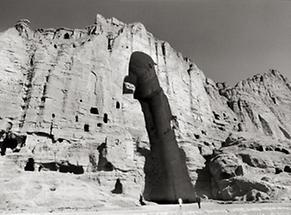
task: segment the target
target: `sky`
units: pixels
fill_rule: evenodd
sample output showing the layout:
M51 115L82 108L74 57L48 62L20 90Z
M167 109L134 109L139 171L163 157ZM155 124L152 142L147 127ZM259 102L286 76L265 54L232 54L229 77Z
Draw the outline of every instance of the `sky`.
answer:
M26 18L30 20L32 29L57 27L82 28L93 23L97 12L107 18L115 17L126 23L141 22L156 38L169 42L174 49L193 60L206 75L217 82L226 82L230 85L259 73L263 73L271 69L277 69L291 80L291 0L0 0L0 31L4 31L15 24L20 18Z

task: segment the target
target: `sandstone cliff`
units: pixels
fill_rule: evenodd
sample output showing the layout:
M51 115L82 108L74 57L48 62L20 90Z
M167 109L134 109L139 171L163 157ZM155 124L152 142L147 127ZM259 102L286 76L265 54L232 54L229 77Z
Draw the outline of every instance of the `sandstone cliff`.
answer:
M13 132L26 136L25 145L18 154L8 154L4 159L11 159L17 164L15 168L23 168L28 158L33 156L37 166L45 166L45 163L65 161L84 168L87 178L98 180L100 189L104 193L109 192L118 177L125 184L125 193L130 196L137 196L142 193L145 185L145 172L150 172L152 164L145 164L149 150L149 145L143 115L139 104L132 96L122 94L123 81L128 72L129 57L133 51L141 51L151 56L155 62L157 74L161 85L169 100L173 115L177 117L176 134L179 145L185 152L188 171L193 183L200 194L219 199L233 199L237 196L243 196L252 191L247 184L244 192L233 194L223 194L226 186L221 180L234 180L236 176L248 175L250 169L255 173L270 174L274 177L276 168L284 169L290 167L291 105L291 86L287 79L276 70L271 70L262 75L257 75L230 88L223 83L216 83L205 76L201 70L190 60L172 48L167 42L156 39L141 23L126 24L114 18L106 19L97 14L94 24L82 29L30 29L28 20L20 20L15 26L0 34L0 118L3 123L8 120L13 121ZM234 133L236 138L243 137L246 142L250 140L259 141L264 149L258 152L248 144L236 145L236 151L231 151L235 159L229 174L224 174L226 172L217 160L219 169L214 171L211 165L215 165L213 158L224 155L230 146L225 144L222 150L217 151L230 133ZM268 158L274 164L260 166L254 153L261 153L265 160L268 145L274 150L275 156ZM265 190L259 190L271 196L272 184ZM283 190L291 185L289 181L280 184ZM220 170L224 173L222 178L215 172ZM5 164L0 169L5 173ZM211 190L204 189L211 184ZM243 170L236 173L237 167ZM240 151L241 146L247 151ZM8 178L14 175L8 174Z

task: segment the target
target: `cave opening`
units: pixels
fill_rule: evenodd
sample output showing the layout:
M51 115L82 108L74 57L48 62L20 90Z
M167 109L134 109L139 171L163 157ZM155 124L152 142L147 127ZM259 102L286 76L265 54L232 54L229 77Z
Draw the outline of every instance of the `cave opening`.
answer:
M205 195L209 197L209 198L213 198L212 197L211 180L212 176L209 169L209 163L212 157L212 155L205 155L203 156L206 161L205 162L205 167L201 169L198 169L197 172L198 176L195 185L195 191L196 191L198 196L202 196Z
M64 34L64 39L70 39L70 35L67 33Z
M97 147L97 149L99 153L97 168L98 171L113 171L114 168L111 162L108 161L106 157L107 155L107 139L105 139L105 142L104 142Z
M117 101L116 104L116 109L120 109L120 102Z
M108 114L106 113L104 113L103 120L104 123L108 123Z
M145 185L143 195L146 200L152 201L161 204L176 204L179 198L183 199L184 203L196 202L196 196L186 165L186 159L185 152L179 148L175 136L174 129L171 125L171 121L173 117L167 97L160 86L159 81L154 68L154 63L151 57L142 52L133 52L130 58L128 75L124 78L123 87L123 94L134 94L134 99L139 100L143 114L150 144L150 150L142 148L137 149L138 152L145 156L145 163L144 167L145 177Z
M90 113L93 114L99 114L98 108L96 107L91 107L90 109Z
M123 192L123 186L119 177L116 181L115 186L113 190L111 192L115 194L122 194Z
M289 166L285 166L284 168L284 172L286 172L291 173L291 167Z
M82 174L84 173L84 169L83 166L77 164L77 165L72 164L68 161L63 161L59 162L53 161L55 162L40 162L39 165L38 171L58 171L62 173L69 173L78 174Z
M28 160L25 167L24 168L25 171L34 171L35 169L34 164L35 166L35 162L33 158L28 158Z
M89 124L84 124L84 130L85 132L89 132Z

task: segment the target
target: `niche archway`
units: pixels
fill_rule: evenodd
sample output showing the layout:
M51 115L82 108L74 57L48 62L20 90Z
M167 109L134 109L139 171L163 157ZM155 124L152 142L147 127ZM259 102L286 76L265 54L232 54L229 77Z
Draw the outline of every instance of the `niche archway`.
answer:
M128 75L124 78L123 89L124 94L134 93L134 99L137 99L141 105L144 116L147 131L150 143L150 151L145 151L141 148L141 153L145 154L146 160L144 169L145 173L145 182L144 195L145 199L159 203L177 203L178 198L182 198L184 202L194 202L196 198L193 186L190 180L185 162L185 154L179 149L171 123L173 118L168 100L161 87L154 68L154 63L151 57L142 52L133 52L130 58Z

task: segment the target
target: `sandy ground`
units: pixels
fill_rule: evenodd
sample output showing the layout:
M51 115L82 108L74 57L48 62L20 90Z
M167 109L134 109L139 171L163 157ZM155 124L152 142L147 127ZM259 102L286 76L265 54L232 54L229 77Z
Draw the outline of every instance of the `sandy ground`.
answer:
M207 203L203 203L201 209L198 209L197 204L184 204L181 209L178 205L159 205L136 207L130 208L108 209L104 209L96 211L83 211L57 212L52 211L47 213L18 213L0 212L2 214L13 214L26 215L30 214L53 215L100 215L123 214L127 215L131 214L146 215L172 215L176 214L178 215L203 214L225 215L223 214L248 215L291 215L291 203L260 203L238 204L227 204Z
M240 204L236 202L231 204L223 204L212 201L202 202L202 209L198 209L197 204L184 204L182 208L177 205L159 205L151 203L146 206L139 206L138 199L139 195L133 195L125 194L119 195L111 193L114 183L110 186L101 186L95 181L88 178L88 175L81 175L65 174L57 172L24 172L10 159L0 158L0 170L6 170L0 173L0 214L19 214L23 215L27 214L56 215L88 215L129 214L148 215L197 214L215 214L219 215L226 214L251 215L255 214L266 215L286 214L291 215L291 202L281 203L248 203Z

